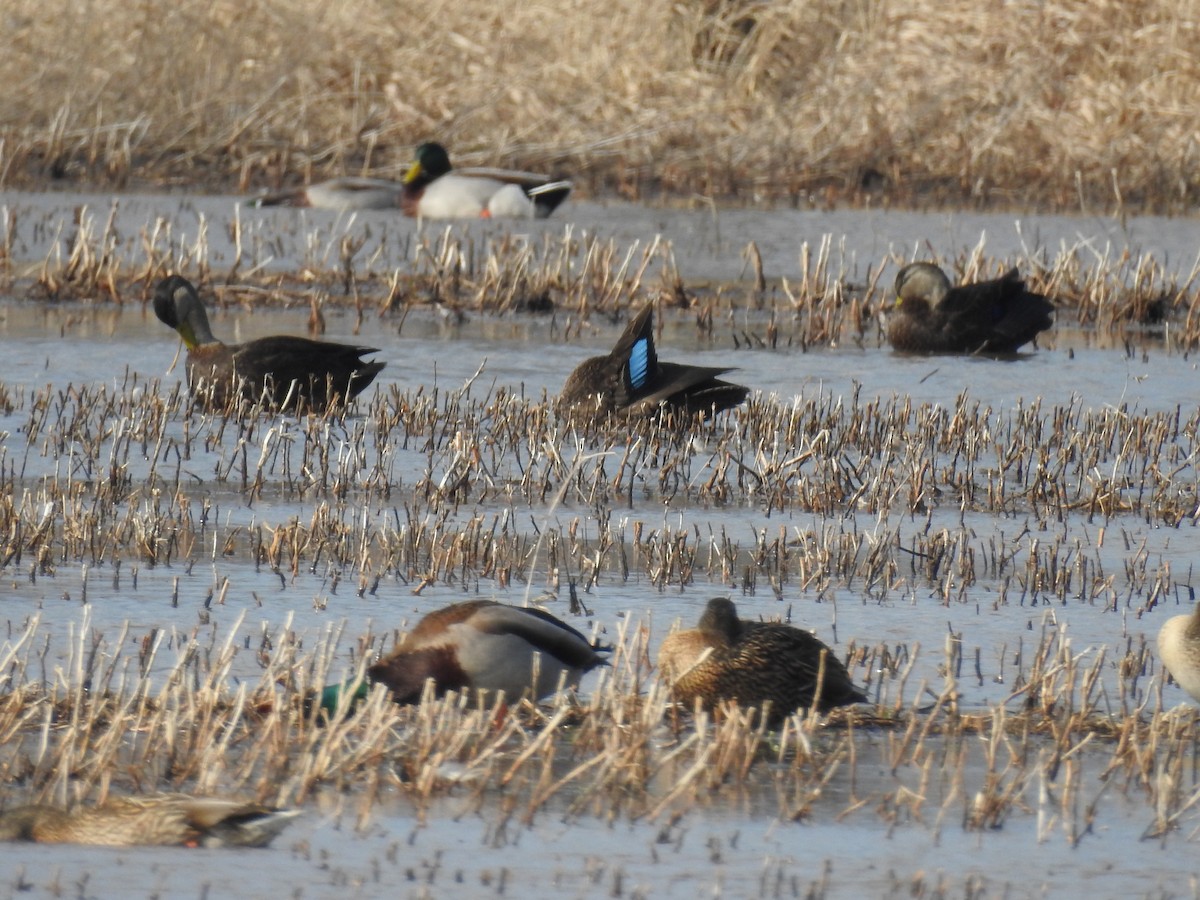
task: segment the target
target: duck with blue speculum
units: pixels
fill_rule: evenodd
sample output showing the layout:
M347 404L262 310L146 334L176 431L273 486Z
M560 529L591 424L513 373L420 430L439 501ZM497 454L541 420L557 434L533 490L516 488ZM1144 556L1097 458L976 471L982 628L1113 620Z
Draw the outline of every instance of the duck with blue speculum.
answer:
M265 847L301 812L218 798L196 797L179 794L156 794L142 797L111 798L100 805L67 810L44 804L20 806L0 811L0 840L121 847L163 845L198 847Z
M867 701L866 695L854 685L844 665L825 644L809 632L785 624L742 621L733 602L727 598L710 599L696 629L673 632L663 640L657 662L676 700L691 710L697 702L710 711L728 701L746 708L763 709L769 702L768 727L777 727L793 712L815 707L821 714L833 708Z
M401 182L361 177L338 178L299 189L268 194L252 199L250 203L257 206L289 205L346 210L365 209L399 209L407 216L434 219L465 218L546 218L570 195L572 183L529 172L483 167L455 169L451 165L448 153L440 143L428 142L418 146L413 162Z
M897 275L895 283L896 302L888 320L887 336L892 347L899 352L921 354L948 354L1011 355L1053 324L1054 304L1044 296L1028 290L1017 269L1013 268L999 278L955 287L939 267L929 262L917 262L904 266Z
M399 704L415 704L421 700L427 683L432 679L434 695L439 697L451 691L481 695L485 701L503 691L506 703L516 703L525 697L538 701L563 687L576 687L584 674L608 663L602 655L612 648L598 644L548 612L532 607L517 607L489 600L474 600L453 604L425 615L391 654L368 667L366 675L370 683L385 685ZM318 704L328 714L336 710L343 684L325 687ZM359 686L355 700L366 695L366 686Z
M265 337L234 345L224 344L213 335L199 292L186 278L175 274L160 281L154 290L154 312L162 322L177 331L187 348L187 378L189 386L209 408L225 409L240 396L250 402L264 401L270 408L323 410L354 398L370 384L386 364L362 359L367 354L379 352L374 348L313 340L295 336Z
M690 416L715 414L739 405L746 399L750 389L716 377L732 370L724 367L709 367L659 361L653 335L653 304L647 304L629 323L613 348L607 355L590 358L576 367L565 383L558 401L559 410L564 413L647 418L666 410Z

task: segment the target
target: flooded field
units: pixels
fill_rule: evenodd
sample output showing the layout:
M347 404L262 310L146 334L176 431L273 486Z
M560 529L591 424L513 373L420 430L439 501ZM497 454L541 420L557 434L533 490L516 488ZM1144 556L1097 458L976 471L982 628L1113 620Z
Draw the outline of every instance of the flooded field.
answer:
M1056 328L1015 359L898 356L886 345L877 314L901 260L915 255L1047 264L1066 251L1100 268L1146 253L1159 263L1153 277L1188 284L1200 238L1198 222L891 213L719 212L568 204L562 218L518 227L477 223L432 229L383 215L244 210L230 198L6 196L8 296L0 307L0 522L5 803L166 789L253 796L306 811L269 851L100 850L0 844L0 897L36 894L224 896L256 878L291 896L1059 896L1088 885L1101 896L1195 896L1197 721L1189 698L1165 677L1152 648L1161 623L1195 604L1200 379L1179 320L1105 328L1060 307ZM128 275L150 256L220 273L218 286L279 272L292 299L337 283L351 235L353 280L369 301L327 303L322 339L371 345L388 366L345 418L211 415L188 403L178 339L132 291L46 301L77 239L79 203L98 216L93 237ZM423 300L381 311L389 278L422 267L440 240L499 257L522 246L558 247L564 232L604 243L615 270L658 243L630 303L659 296L661 358L737 369L727 376L754 389L750 403L681 439L650 427L608 431L569 426L550 407L572 367L611 346L625 322L560 303L542 311L462 311ZM365 712L326 730L301 721L303 689L347 677L427 611L471 597L533 602L617 647L612 666L585 678L577 707L565 697L498 729L483 710L397 711L377 695ZM873 703L765 736L673 712L649 664L676 621L691 626L711 595L732 595L743 618L788 618L833 646ZM779 313L824 252L829 276L868 311L838 339L809 343L811 309ZM227 341L307 330L307 303L254 307L245 297L209 310L214 332ZM716 313L709 329L657 287L670 267ZM79 727L88 714L129 730ZM756 252L768 286L754 288Z

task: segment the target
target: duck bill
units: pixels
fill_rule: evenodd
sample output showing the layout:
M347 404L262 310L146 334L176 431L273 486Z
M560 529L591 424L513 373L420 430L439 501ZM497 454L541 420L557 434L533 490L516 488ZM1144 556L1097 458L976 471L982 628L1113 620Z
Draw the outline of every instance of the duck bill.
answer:
M417 180L422 173L422 168L419 161L412 163L403 178L403 183L410 184Z
M178 324L177 330L185 345L190 350L195 349L199 344L194 327L189 320L185 319Z

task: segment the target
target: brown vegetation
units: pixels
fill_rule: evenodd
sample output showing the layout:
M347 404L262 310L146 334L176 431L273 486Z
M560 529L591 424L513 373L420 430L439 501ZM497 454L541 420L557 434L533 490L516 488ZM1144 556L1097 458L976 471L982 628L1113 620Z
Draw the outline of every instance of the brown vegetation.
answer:
M531 4L438 0L423 3L193 0L151 7L101 0L81 6L63 0L12 0L4 10L5 52L0 60L0 185L45 187L53 184L172 185L198 191L258 188L346 174L398 175L418 141L442 139L461 164L510 164L572 175L583 193L645 197L701 195L734 202L954 204L1072 210L1188 210L1200 195L1193 98L1200 87L1196 18L1191 5L1175 0L1136 4L1058 0L1042 3L753 2L749 0L688 0L682 3Z

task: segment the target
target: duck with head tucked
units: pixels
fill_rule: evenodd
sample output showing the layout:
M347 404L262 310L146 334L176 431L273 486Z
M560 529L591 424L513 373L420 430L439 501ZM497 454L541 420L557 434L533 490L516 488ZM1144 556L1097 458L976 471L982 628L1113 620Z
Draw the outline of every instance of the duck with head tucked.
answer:
M608 663L600 654L611 649L588 640L583 634L545 611L531 607L516 607L489 600L474 600L453 604L425 615L391 654L367 668L368 680L388 686L398 704L419 703L429 680L438 698L449 691L483 693L485 700L502 691L508 704L527 697L538 701L563 687L576 687L584 674ZM318 705L329 714L336 710L343 685L330 685L323 692Z
M452 169L447 151L439 143L427 142L417 148L414 161L404 177L401 206L406 215L433 219L470 217L523 218L546 218L567 198L572 188L570 181L554 180L534 173L488 168Z
M1053 324L1054 306L1046 297L1028 290L1016 267L998 279L952 287L946 274L933 263L917 262L906 266L898 273L895 284L896 302L888 323L888 341L899 352L928 354L939 353L1002 355L1012 354Z
M675 632L664 639L657 661L676 699L690 709L698 702L711 711L724 702L735 702L743 707L761 709L770 703L767 724L774 729L795 711L815 707L822 713L839 706L865 702L868 697L853 684L844 665L825 644L809 632L781 623L746 622L738 618L735 604L727 598L710 599L696 629Z
M1157 647L1160 660L1179 686L1195 700L1200 702L1200 602L1191 613L1171 617L1161 628L1157 637Z
M213 336L198 290L184 277L173 275L162 280L154 291L154 307L158 319L177 331L188 349L187 370L189 387L212 409L228 408L239 396L250 402L264 401L270 408L320 411L337 404L343 404L361 393L386 365L382 362L364 360L363 355L378 352L375 348L319 341L293 336L264 337L235 345L226 345Z
M738 406L749 395L749 388L717 378L731 369L665 362L658 359L653 336L653 304L647 304L630 322L608 355L590 358L577 366L567 379L558 402L560 412L600 416L616 415L631 418L648 418L665 410L692 417L699 414L707 416Z
M68 811L40 803L0 811L0 840L111 846L174 845L196 847L265 847L301 812L297 810L284 810L229 800L173 794L161 794L142 797L111 798L101 805Z
M546 218L570 195L572 183L533 173L495 168L452 168L447 150L440 144L428 141L417 148L414 161L401 182L365 177L341 177L301 188L264 194L249 201L254 206L298 206L344 210L373 209L400 209L406 216L436 219L461 218Z
M271 192L253 197L246 201L247 205L257 207L282 206L340 210L394 210L400 207L404 184L392 180L358 176L345 176L302 187Z

